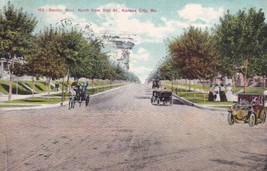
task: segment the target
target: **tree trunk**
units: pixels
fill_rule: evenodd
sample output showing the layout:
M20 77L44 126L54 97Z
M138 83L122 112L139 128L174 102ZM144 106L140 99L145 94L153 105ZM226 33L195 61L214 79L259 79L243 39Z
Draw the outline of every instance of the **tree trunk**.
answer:
M32 97L34 97L35 84L35 80L33 76L32 78Z
M205 97L206 99L205 87L204 83L202 84L203 88L203 101L206 102Z
M173 91L173 78L172 80L172 93Z
M244 62L244 69L245 67L244 76L244 93L246 93L247 81L247 77L248 63L248 59L245 59Z
M51 90L50 85L51 78L49 78L47 79L48 89L48 99L50 99L50 94Z
M11 70L10 73L10 77L9 84L9 88L8 101L11 101L12 95L12 79Z
M193 84L194 88L193 87L194 91L193 89L194 92L194 96L193 97L194 101L196 97L196 84L195 80L193 80Z
M46 86L47 98L49 98L49 91L48 78L46 78Z
M263 79L264 77L263 83L263 87L265 91L266 87L266 76L264 75Z
M16 82L16 94L18 94L18 79Z
M234 74L233 76L232 79L233 77L232 81L232 85L233 89L232 87L232 92L234 95L234 91L236 83L236 78Z
M191 87L191 79L189 79L188 82L188 89L190 93Z
M65 92L64 91L64 99L65 101L65 97L70 88L69 79L70 81L70 72L68 68L67 75L66 88L67 89L63 88ZM65 90L66 90L67 91L65 91Z
M63 76L62 85L62 94L61 98L62 106L65 99L64 92L65 88L63 87L65 87L64 78Z
M14 66L14 62L10 53L9 55L9 59L11 59L12 61L10 62L13 62L9 64L8 65L8 69L10 76L9 80L10 78L9 83L9 88L8 101L11 101L12 95L12 78L11 65L12 63L12 66Z

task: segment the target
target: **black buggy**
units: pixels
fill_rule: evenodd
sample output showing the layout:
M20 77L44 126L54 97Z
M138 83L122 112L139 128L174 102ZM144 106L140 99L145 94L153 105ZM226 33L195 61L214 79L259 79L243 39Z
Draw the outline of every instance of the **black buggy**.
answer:
M79 104L79 107L81 107L82 102L85 102L85 106L88 106L90 99L89 93L88 93L87 89L88 85L77 85L72 87L74 88L72 90L71 89L69 94L70 94L69 98L70 96L69 103L69 109L74 108L76 102L80 103Z
M155 104L155 102L158 106L161 102L162 103L165 105L167 103L169 103L171 106L173 102L172 99L172 93L171 91L163 90L155 90L152 92L151 103L151 104Z
M266 119L266 113L264 109L265 105L265 100L264 95L260 94L256 94L242 93L243 94L238 94L238 102L229 109L228 114L228 121L229 125L234 125L232 124L241 122L245 123L248 123L250 127L252 127L260 123L264 123Z
M156 89L155 88L159 89L160 87L160 80L156 79L152 81L152 89Z

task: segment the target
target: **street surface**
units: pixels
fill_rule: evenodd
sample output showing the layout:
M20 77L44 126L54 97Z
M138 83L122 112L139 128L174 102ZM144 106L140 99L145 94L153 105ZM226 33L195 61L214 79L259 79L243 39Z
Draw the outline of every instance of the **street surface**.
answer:
M227 112L221 111L212 111L183 105L178 103L171 106L158 106L150 104L151 92L151 85L134 84L92 97L88 108L84 106L69 110L67 106L56 107L48 109L13 111L1 111L0 118L0 170L7 171L64 171L121 171L157 171L202 170L209 171L222 170L267 170L267 123L250 128L247 124L236 124L230 127L227 122Z

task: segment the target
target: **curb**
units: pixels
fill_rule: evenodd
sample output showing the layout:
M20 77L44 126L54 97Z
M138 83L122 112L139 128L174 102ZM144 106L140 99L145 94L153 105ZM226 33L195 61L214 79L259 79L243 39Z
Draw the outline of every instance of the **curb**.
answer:
M174 94L172 95L186 105L194 107L201 109L209 110L214 111L226 111L229 109L215 108L204 106L199 105L192 102L188 100L183 98L183 97L178 96Z

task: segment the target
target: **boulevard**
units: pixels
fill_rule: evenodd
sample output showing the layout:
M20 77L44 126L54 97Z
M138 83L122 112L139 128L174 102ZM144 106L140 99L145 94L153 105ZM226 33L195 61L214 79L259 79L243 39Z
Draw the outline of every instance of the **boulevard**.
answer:
M242 123L230 126L227 122L227 111L213 111L184 105L176 101L172 106L166 105L151 105L150 100L152 93L151 85L145 84L132 84L92 97L88 107L83 106L68 110L68 106L62 106L45 109L13 111L1 111L0 118L0 170L16 171L59 170L80 170L99 171L138 170L144 171L211 170L267 170L267 124L260 124L252 128Z

